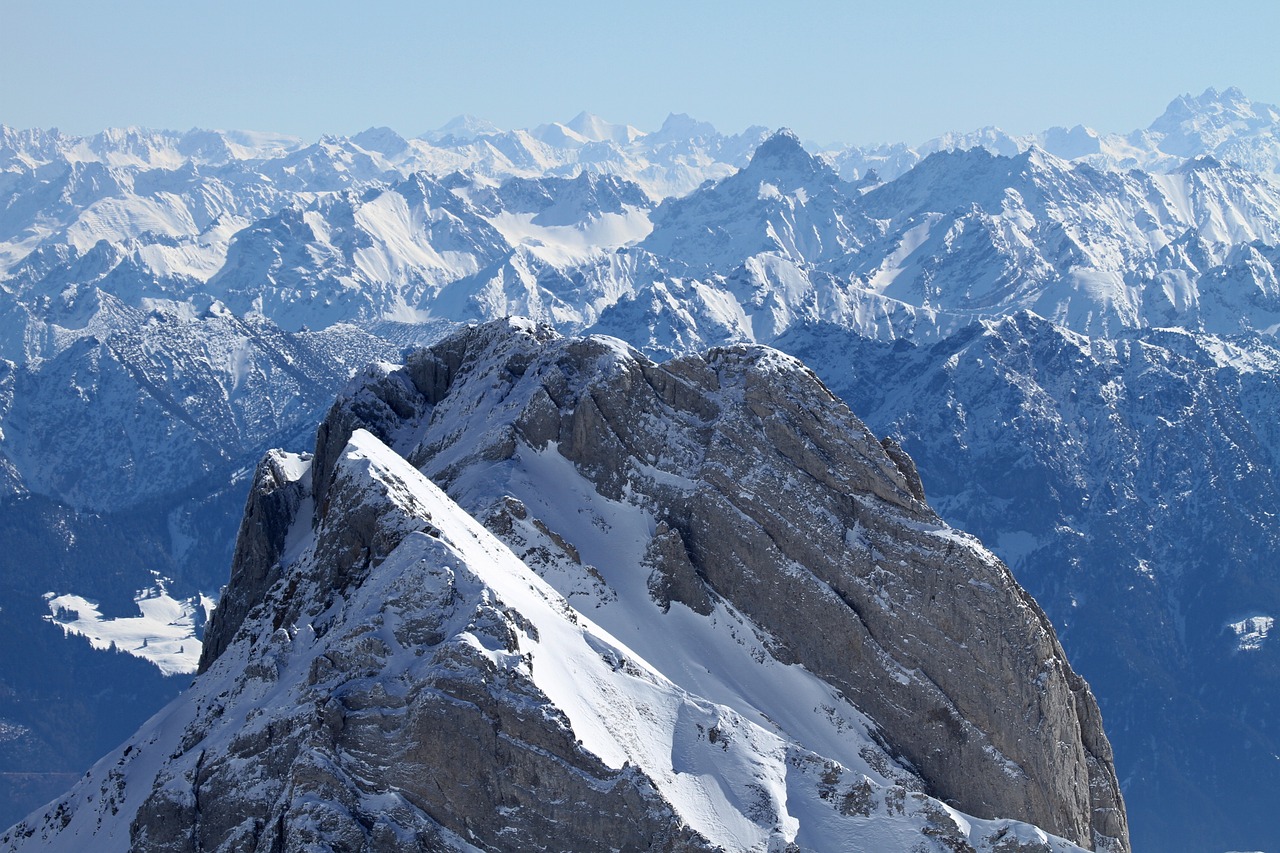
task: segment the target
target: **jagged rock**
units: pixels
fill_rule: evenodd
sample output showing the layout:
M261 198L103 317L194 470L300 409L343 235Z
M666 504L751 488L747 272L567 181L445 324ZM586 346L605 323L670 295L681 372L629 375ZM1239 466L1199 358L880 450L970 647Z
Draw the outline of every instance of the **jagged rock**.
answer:
M101 761L67 798L0 837L0 848L175 850L429 849L824 850L869 844L896 850L1128 850L1124 812L1099 714L1086 685L1067 667L1048 621L1001 564L970 537L946 527L917 496L908 470L800 362L769 349L735 346L657 366L611 338L568 340L520 320L481 325L352 383L318 432L314 459L275 453L262 463L247 510L227 607L194 688L120 750ZM527 563L472 518L486 518Z
M906 479L909 492L913 497L922 502L926 500L922 483L914 462L897 441L892 436L886 436L881 439L881 444L886 453L898 468Z
M298 477L297 468L298 462L310 462L309 456L297 459L277 451L270 451L258 466L246 504L237 539L233 560L233 573L204 636L199 672L203 672L227 647L252 607L263 599L266 592L280 578L279 560L285 549L285 539L304 501L310 497L309 481Z
M646 553L645 564L654 566L647 583L655 601L665 609L669 609L672 602L678 602L703 615L709 615L713 609L712 599L704 581L690 559L683 539L678 530L664 522L659 522Z
M771 635L771 646L833 683L880 724L890 744L919 770L932 793L975 815L1013 815L1084 844L1126 843L1124 811L1096 701L1070 668L1044 614L996 559L974 541L945 527L922 501L923 489L905 452L881 444L799 361L759 347L730 347L657 365L609 339L558 340L546 329L502 322L462 332L439 352L418 353L398 375L451 355L447 393L410 406L418 415L394 429L413 438L398 445L401 453L455 491L466 506L477 466L516 459L520 448L554 447L605 498L646 506L666 529L647 550L659 602L682 600L696 612L707 608L690 575ZM363 386L335 404L328 423L347 423L368 392ZM684 547L669 547L673 531Z

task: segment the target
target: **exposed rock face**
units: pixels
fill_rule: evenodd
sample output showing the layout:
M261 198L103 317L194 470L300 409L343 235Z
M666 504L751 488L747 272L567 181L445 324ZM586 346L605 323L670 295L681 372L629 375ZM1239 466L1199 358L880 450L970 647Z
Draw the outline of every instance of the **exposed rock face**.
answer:
M205 634L199 671L203 672L226 648L252 606L260 602L279 577L281 556L284 552L288 532L304 500L310 498L309 480L298 476L294 459L278 451L270 451L258 466L237 537L232 566L232 577L219 602L217 619L212 620Z
M480 581L428 520L439 510L418 503L409 472L367 470L380 464L352 444L340 460L330 484L328 512L319 517L312 567L271 588L259 603L278 626L265 653L250 662L246 691L279 683L294 654L309 656L306 680L293 688L293 712L282 716L276 704L266 710L272 721L234 734L221 752L203 749L169 785L158 785L132 822L131 843L136 850L308 849L308 843L325 843L348 850L464 849L468 838L507 850L711 849L673 815L642 771L610 769L575 740L573 730L523 669L492 660L509 655L521 662L520 634L538 634L519 612L487 597ZM310 624L324 637L309 650L282 626ZM459 642L449 625L461 621L479 643ZM372 581L369 570L389 559L395 562ZM255 784L245 786L246 758ZM197 718L194 733L211 722ZM384 493L370 496L370 482Z
M1097 709L1086 685L1070 671L1045 616L977 540L944 526L926 504L909 458L879 442L800 362L766 348L733 347L656 366L612 338L568 340L524 321L503 321L467 330L395 367L374 367L337 401L319 432L313 459L274 452L259 467L225 601L216 613L195 687L93 771L68 797L0 837L0 849L201 850L405 849L568 850L1078 850L1128 851L1125 815Z
M216 629L223 642L222 655L211 655L193 693L169 709L162 722L98 765L83 785L91 794L51 811L43 826L21 825L0 841L6 849L27 842L56 849L127 849L135 851L348 849L374 851L477 849L528 850L708 850L712 847L675 814L643 771L633 766L611 767L582 745L566 717L532 678L532 650L557 598L544 586L514 607L469 567L489 563L520 585L518 562L415 471L366 433L360 433L334 463L326 514L313 518L305 511L310 476L306 459L274 451L263 463L246 515L232 585L258 594L255 601L236 596ZM290 543L305 543L286 572Z
M926 505L915 468L900 448L886 448L799 362L762 347L732 347L657 365L607 339L561 340L544 328L514 327L502 321L469 331L411 357L404 368L363 385L336 403L321 432L315 457L322 466L355 425L372 429L477 512L484 497L475 472L530 450L554 446L603 497L648 507L660 524L648 549L655 597L702 611L711 596L723 598L768 632L774 657L802 664L834 685L881 725L885 740L920 772L931 793L972 814L1014 816L1086 845L1126 844L1126 820L1096 702L1082 680L1071 671L1045 615L998 561L968 537L946 528Z
M966 330L934 346L879 345L825 328L795 335L783 345L812 365L824 365L822 377L878 431L897 435L919 465L938 513L993 545L1050 617L1074 665L1100 697L1125 794L1135 849L1192 851L1280 849L1280 762L1280 729L1257 722L1278 718L1268 705L1280 698L1280 634L1244 642L1250 616L1280 614L1280 530L1271 509L1280 503L1280 440L1275 413L1280 407L1280 351L1259 336L1218 337L1166 329L1119 335L1110 340L1081 337L1027 313Z

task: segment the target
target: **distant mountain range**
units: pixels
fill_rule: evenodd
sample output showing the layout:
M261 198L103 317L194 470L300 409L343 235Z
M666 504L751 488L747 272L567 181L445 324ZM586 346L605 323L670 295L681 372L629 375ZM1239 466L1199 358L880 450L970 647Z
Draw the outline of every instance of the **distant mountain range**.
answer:
M0 127L0 535L11 544L0 558L0 784L10 805L0 821L18 820L122 739L182 685L135 657L92 650L80 635L134 637L91 624L138 615L139 602L157 601L154 571L199 643L201 595L218 597L254 465L268 447L304 449L338 388L369 361L393 361L461 325L521 314L569 334L611 334L660 359L746 342L797 354L878 433L892 435L916 461L926 495L946 520L981 536L1043 604L1076 668L1096 687L1139 849L1265 847L1280 843L1266 816L1280 806L1280 738L1272 725L1280 699L1280 651L1271 635L1280 595L1273 557L1280 434L1273 425L1280 319L1280 111L1231 89L1178 98L1148 129L1117 137L1074 127L1014 138L994 130L874 149L808 150L792 133L754 128L732 136L680 115L650 134L584 114L569 122L510 132L467 118L413 140L383 128L315 143L248 132L111 130L88 138ZM98 605L98 617L66 609L78 598Z

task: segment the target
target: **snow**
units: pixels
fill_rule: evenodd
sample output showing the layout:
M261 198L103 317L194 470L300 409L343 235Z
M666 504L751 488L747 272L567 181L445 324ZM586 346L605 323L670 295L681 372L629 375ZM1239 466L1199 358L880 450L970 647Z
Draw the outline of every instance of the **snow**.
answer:
M596 567L617 594L588 612L575 611L556 592L408 463L368 433L357 431L348 445L347 460L366 460L371 478L405 485L412 496L403 498L422 510L469 570L505 604L519 611L537 629L521 638L532 657L528 668L536 683L569 718L582 744L615 768L629 762L646 771L687 822L725 850L762 849L774 839L793 842L801 824L789 811L789 789L801 785L795 777L796 749L830 757L885 786L893 783L868 765L863 752L874 744L866 733L870 722L815 676L798 666L782 666L765 653L751 624L720 603L711 617L701 617L677 603L664 618L649 595L641 559L655 523L645 510L601 497L551 445L537 452L523 445L518 451L517 471L507 483L533 514L576 544L584 563ZM837 849L847 844L849 828L837 826L834 835L821 837L811 828L808 842L815 849ZM778 825L764 828L751 818L762 810L761 796L782 816ZM962 835L975 827L961 815L951 813Z
M1263 643L1268 639L1275 623L1274 617L1266 615L1253 615L1234 622L1229 622L1225 628L1235 635L1237 651L1258 651L1263 647Z
M134 599L141 615L130 617L104 617L98 604L78 595L46 593L44 597L51 613L44 619L62 628L64 634L85 637L95 649L104 650L113 648L143 659L155 665L164 675L189 674L196 671L202 648L198 635L199 629L208 619L215 605L214 600L202 594L189 599L177 600L168 595L167 580L154 571L155 585L138 591Z
M774 850L793 842L815 850L848 849L850 843L884 851L916 849L922 827L944 821L976 846L998 837L1035 838L1059 852L1079 849L1018 823L972 819L901 785L912 777L894 766L867 733L869 721L803 667L781 665L764 653L751 623L721 604L705 618L676 603L664 617L649 597L639 557L654 525L646 510L601 498L555 450L520 449L510 486L556 529L571 530L585 562L598 568L619 595L588 611L578 610L409 463L368 432L356 430L338 462L344 481L394 524L430 524L425 532L409 532L366 580L314 616L272 631L269 612L247 623L261 637L240 636L188 692L151 720L132 740L99 762L72 793L52 825L30 818L31 842L46 850L126 851L131 819L156 784L186 785L185 774L207 755L224 754L233 738L274 726L307 704L319 657L341 647L343 635L362 636L372 625L388 651L378 676L390 686L422 664L421 649L398 646L396 625L422 619L420 608L450 602L446 635L489 658L495 667L518 669L566 716L581 746L615 769L630 763L648 775L682 819L722 850ZM307 505L294 523L282 564L295 578L311 578L317 540ZM129 635L122 620L103 620L92 605L73 596L50 596L51 608L78 608L77 630L122 639ZM520 616L509 623L519 636L515 651L477 628L472 613L481 602ZM841 815L831 798L832 779L864 783L868 814ZM144 620L183 620L181 604L166 598L159 578L156 589L138 597ZM288 477L308 476L307 459L276 453L277 468ZM276 678L246 675L254 662L271 664ZM324 601L325 591L304 585L293 594ZM396 795L370 791L367 808Z
M722 224L709 207L688 218L686 233L701 238L661 259L633 247L671 225L644 209L598 215L570 225L538 224L536 214L503 211L465 222L455 208L412 209L401 194L362 180L359 142L327 140L300 158L217 172L197 156L178 156L180 136L130 129L67 142L59 154L19 151L13 162L51 175L66 162L111 166L95 174L121 187L69 185L65 210L9 211L9 241L0 245L4 273L35 250L73 250L67 262L2 280L0 289L15 324L0 333L4 354L51 358L93 335L105 341L153 309L193 323L205 313L198 307L239 287L247 291L234 312L253 304L271 315L263 281L306 305L318 279L331 274L343 294L379 295L368 318L474 320L474 313L533 310L561 324L586 324L629 295L667 310L683 330L652 332L669 347L747 339L767 341L804 322L832 322L885 338L941 334L950 325L1024 306L1091 333L1117 334L1123 326L1184 324L1219 332L1280 329L1271 265L1263 248L1227 245L1257 239L1274 246L1279 232L1275 190L1239 170L1206 162L1166 174L1112 173L1099 177L1038 151L1024 158L1021 175L959 175L952 186L926 186L908 199L921 210L853 225L852 208L834 208L844 228L814 226L832 195L816 184L782 192L787 176L753 179ZM471 167L475 187L496 185L508 175L566 175L598 164L662 196L732 172L729 138L716 135L713 146L680 139L678 159L658 151L638 131L585 114L530 134L483 127L483 143L438 147L409 140L403 153L371 152L370 163L394 176L424 168L436 174ZM746 687L779 675L748 666L738 639L751 633L735 614L718 611L711 629L675 605L666 623L725 658L733 679L684 671L644 634L651 615L635 604L601 602L595 611L602 624L682 688L757 722L802 714ZM49 593L50 609L68 615L63 631L156 660L185 617L164 591L138 602L140 617L105 617L86 596ZM1162 140L1216 148L1235 133L1268 138L1262 125L1227 127L1173 111L1161 132L1129 139L1071 130L1084 162L1168 169L1184 161L1157 148ZM268 264L239 276L225 266L231 238L286 205L295 205L315 236L315 244L268 243ZM638 538L593 541L591 563L624 587L651 518L597 499L584 518ZM877 162L885 179L927 150L978 144L1010 154L1045 141L986 130L908 150L834 153L830 163ZM255 397L265 361L244 335L231 335L209 359L227 396ZM1277 369L1271 350L1199 334L1197 345L1222 367L1265 377ZM3 448L36 490L65 474L21 447L40 431L6 415ZM265 134L207 132L236 158L280 158L300 151L299 141ZM445 249L428 228L482 229L486 222L498 230L493 257ZM168 472L146 465L148 451L137 444L115 448L107 466L158 482L199 465L180 459ZM108 274L115 304L97 311L37 314L37 306L82 295ZM1238 650L1255 651L1268 640L1273 617L1255 614L1225 624ZM116 409L100 384L66 373L61 386L103 411ZM1045 544L1027 531L1005 531L997 550L1014 563ZM305 178L309 169L344 174L343 182L284 190L284 174ZM155 373L124 365L159 387L176 375L149 343L142 354L155 360ZM472 275L485 280L446 306L433 289ZM553 286L598 273L606 282L582 308L583 292ZM530 503L549 500L533 493L540 461L525 455L530 484L512 486ZM205 178L194 191L180 174L162 175L147 170L186 168L195 162ZM1133 562L1137 574L1154 581L1167 571L1165 558ZM82 256L105 240L118 252L100 268ZM800 739L825 755L830 734L818 726ZM187 395L173 398L193 420L213 424ZM1206 271L1238 274L1214 295ZM226 452L261 447L268 438L260 430ZM352 186L349 207L318 205ZM271 402L295 399L295 387L275 386ZM396 143L394 134L366 134L366 144ZM196 650L179 639L169 665ZM740 240L744 226L766 213L758 232ZM348 306L336 306L323 319L348 318ZM496 262L510 278L486 277ZM578 588L551 575L566 595ZM330 211L354 211L349 222ZM153 444L178 446L168 435ZM142 430L125 424L135 442Z
M785 747L778 737L677 688L644 659L580 613L565 620L566 605L557 593L524 566L475 521L458 510L446 496L399 457L367 433L356 432L348 446L347 459L367 461L371 477L407 484L413 501L426 514L476 578L534 625L538 640L524 639L532 649L531 671L538 686L568 716L581 743L615 769L634 762L650 775L690 825L726 849L758 849L768 838L744 813L749 783L768 780L772 797L786 799L780 788L786 774ZM639 546L648 533L648 520L617 506L600 508L605 514L576 513L575 523L597 531L607 529L615 547ZM721 724L743 735L718 746L700 733ZM540 454L530 463L562 481L565 471L548 470L556 466L550 454ZM601 567L619 581L617 560ZM663 641L679 649L679 641L668 634ZM568 510L562 494L558 504Z
M574 225L544 225L533 222L539 214L503 211L487 219L510 244L527 246L539 257L549 263L561 266L583 261L602 251L636 244L648 236L653 227L646 210L631 208L623 213L600 213Z

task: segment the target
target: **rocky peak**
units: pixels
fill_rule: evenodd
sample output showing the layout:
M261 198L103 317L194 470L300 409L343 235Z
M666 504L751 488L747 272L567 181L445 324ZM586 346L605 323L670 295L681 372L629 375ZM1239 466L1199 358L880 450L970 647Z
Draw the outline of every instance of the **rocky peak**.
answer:
M408 150L409 146L405 139L389 127L382 126L369 128L352 137L350 140L364 149L392 157L402 154Z
M783 129L760 144L747 167L715 184L705 185L685 198L669 198L656 208L651 218L654 228L640 246L658 255L673 258L696 258L725 275L756 254L769 253L803 265L837 258L869 238L872 230L858 210L851 190L826 162L808 153L794 134Z
M355 849L532 849L554 838L561 849L798 850L874 845L878 849L1067 850L1128 850L1124 811L1096 705L1086 685L1071 671L1042 612L977 540L944 526L926 503L911 461L895 443L878 441L800 361L764 347L730 346L656 365L615 338L567 339L525 320L503 320L472 328L353 380L323 421L313 459L274 452L259 468L228 590L193 692L100 764L66 800L0 838L0 848L194 850L327 844Z
M700 121L684 113L669 113L659 130L648 136L651 142L667 143L677 141L685 141L695 139L713 139L720 135L715 126L708 122Z
M498 494L514 495L529 515L540 499L519 485L528 454L561 457L603 499L646 507L664 527L647 548L651 588L698 611L715 599L727 602L766 632L770 654L826 678L881 725L884 738L919 771L931 792L976 815L1014 815L1088 845L1125 847L1124 814L1096 704L1082 680L1072 673L1045 617L1004 568L975 542L945 528L924 502L914 468L900 448L882 445L801 363L763 347L730 347L657 365L609 338L568 340L515 323L479 326L413 358L386 380L402 390L424 384L412 374L428 364L433 391L414 402L377 405L370 425L476 514L503 516L491 502ZM369 403L364 389L336 404L322 431L331 447L362 420L355 412ZM536 519L546 550L582 553L590 548L551 521ZM416 413L397 421L395 408Z
M1266 112L1267 105L1255 104L1249 100L1239 88L1231 87L1220 92L1216 88L1210 87L1198 96L1184 94L1171 101L1162 115L1152 122L1149 129L1167 134L1184 128L1189 124L1196 124L1208 121L1216 123L1255 118L1261 112Z
M834 182L836 178L834 171L825 162L806 151L798 136L790 130L785 128L777 131L758 146L745 171L752 177L772 182L781 181L787 191L814 181Z
M1167 153L1186 158L1200 153L1214 152L1234 138L1254 136L1270 137L1280 122L1280 109L1272 105L1250 101L1240 89L1232 87L1220 92L1211 87L1198 96L1183 95L1173 100L1162 115L1151 124L1149 131L1160 135L1159 149Z
M464 114L455 117L436 130L423 134L420 138L436 143L463 143L472 141L483 136L499 134L503 132L497 125L487 120Z

